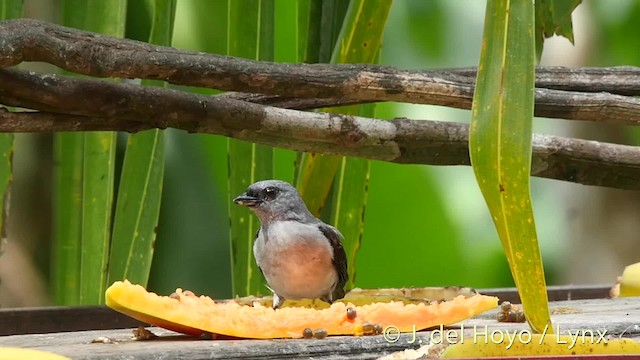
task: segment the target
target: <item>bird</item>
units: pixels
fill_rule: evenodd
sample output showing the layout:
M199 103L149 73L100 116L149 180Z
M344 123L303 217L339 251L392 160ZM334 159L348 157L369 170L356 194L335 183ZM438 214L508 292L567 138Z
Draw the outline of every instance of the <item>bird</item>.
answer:
M346 295L344 288L348 280L347 259L342 243L343 235L334 227L325 223L311 214L296 188L284 181L276 180L263 180L250 185L244 193L236 197L232 202L250 208L259 218L261 225L257 232L253 247L254 258L265 278L268 287L273 293L273 309L279 308L285 300L320 299L330 304Z

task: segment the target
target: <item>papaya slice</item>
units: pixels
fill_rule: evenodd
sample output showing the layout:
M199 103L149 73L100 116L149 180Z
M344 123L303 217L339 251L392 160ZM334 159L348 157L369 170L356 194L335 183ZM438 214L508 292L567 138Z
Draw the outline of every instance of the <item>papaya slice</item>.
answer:
M106 290L106 304L111 308L143 322L190 335L198 335L205 332L243 338L267 339L280 338L302 338L304 329L324 329L328 335L353 335L362 334L363 324L379 325L383 328L392 327L394 331L407 332L443 325L450 325L496 307L498 302L498 298L476 294L470 297L459 296L449 301L429 304L406 304L399 302L375 303L359 306L337 302L324 309L318 309L299 307L286 307L275 310L256 302L253 306L244 305L231 301L217 302L206 296L197 296L190 292L179 289L171 296L160 296L125 280L116 282Z

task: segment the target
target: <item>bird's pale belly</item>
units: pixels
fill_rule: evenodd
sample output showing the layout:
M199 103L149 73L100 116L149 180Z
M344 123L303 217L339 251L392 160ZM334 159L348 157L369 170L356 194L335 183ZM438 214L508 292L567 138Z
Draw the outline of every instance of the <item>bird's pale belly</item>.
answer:
M333 255L328 244L300 242L283 247L266 244L264 257L260 261L267 282L274 292L280 296L288 299L317 298L325 296L331 292L337 280L337 275L331 259Z

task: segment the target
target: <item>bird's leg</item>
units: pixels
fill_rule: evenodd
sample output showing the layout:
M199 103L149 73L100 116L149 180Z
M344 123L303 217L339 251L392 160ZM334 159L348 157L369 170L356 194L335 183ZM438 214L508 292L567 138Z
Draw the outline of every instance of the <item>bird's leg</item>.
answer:
M332 295L330 294L328 294L324 296L319 299L326 302L329 304L332 304L333 302Z
M283 303L285 299L280 297L274 292L273 295L273 301L272 308L274 309L278 309Z

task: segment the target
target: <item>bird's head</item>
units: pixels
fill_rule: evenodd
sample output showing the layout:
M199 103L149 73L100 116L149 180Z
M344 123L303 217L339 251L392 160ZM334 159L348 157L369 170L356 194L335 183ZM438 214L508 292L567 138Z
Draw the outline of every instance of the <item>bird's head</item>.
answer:
M237 204L248 207L253 210L262 221L287 220L302 220L310 216L310 214L298 192L293 186L286 182L278 180L265 180L253 184L249 186L245 193L232 200Z

